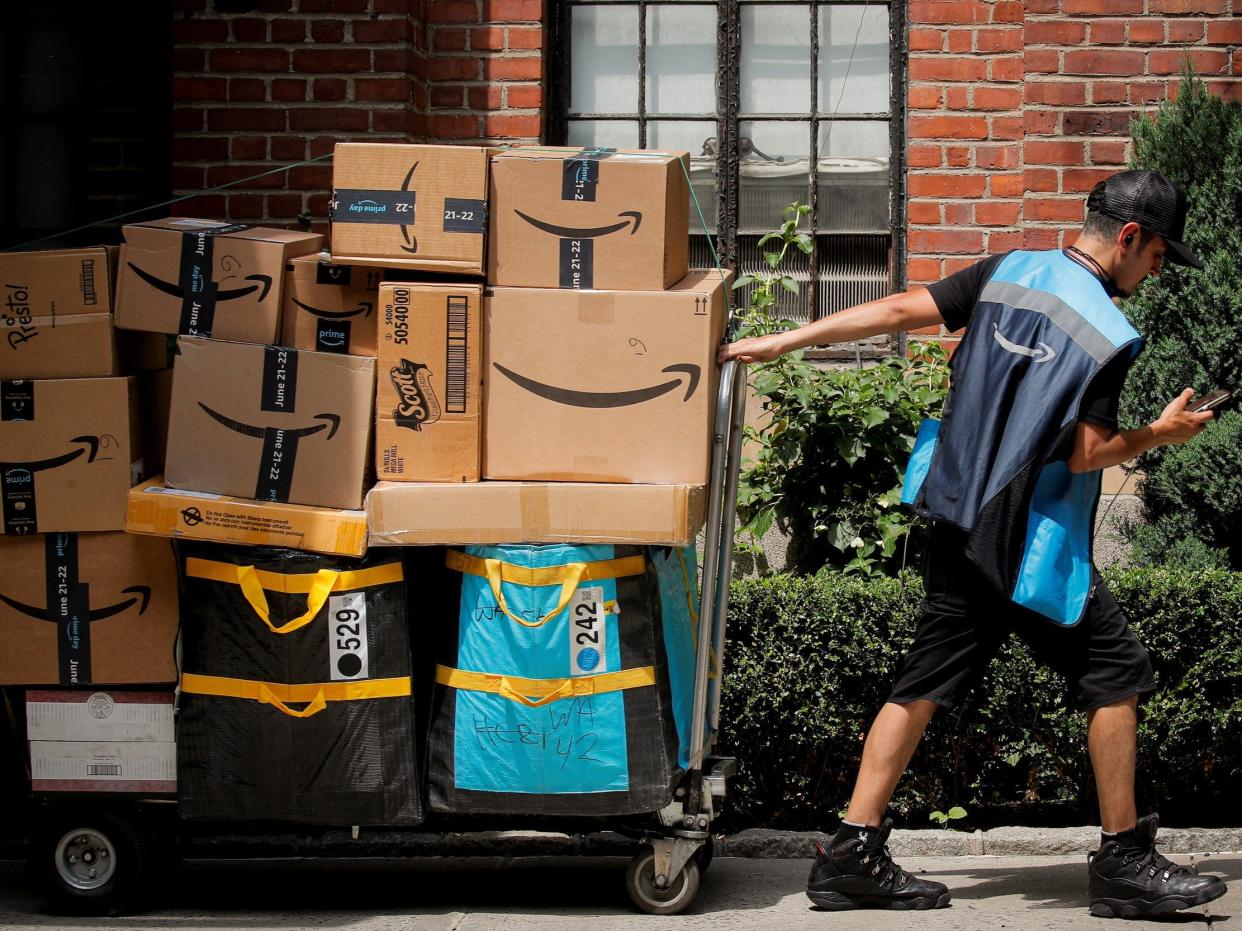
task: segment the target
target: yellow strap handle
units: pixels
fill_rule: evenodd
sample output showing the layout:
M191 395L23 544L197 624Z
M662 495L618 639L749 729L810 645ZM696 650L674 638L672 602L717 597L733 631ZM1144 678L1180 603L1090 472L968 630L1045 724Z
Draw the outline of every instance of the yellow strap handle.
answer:
M279 634L291 633L309 624L319 613L333 590L352 590L402 581L403 575L400 562L361 570L342 572L323 568L316 573L288 574L273 573L248 565L239 565L191 557L186 560L186 576L238 585L255 613L272 632ZM280 626L272 624L265 590L296 594L307 593L307 609L302 615Z
M300 711L292 709L277 697L265 683L259 683L259 701L272 706L288 716L301 719L308 718L324 710L327 706L323 690L319 690L309 704Z
M437 666L436 679L438 683L455 689L496 694L529 707L539 707L568 697L581 697L655 685L656 681L655 667L649 666L590 676L550 679L532 679Z
M287 684L185 673L181 676L181 690L185 693L252 700L270 705L283 713L296 718L307 718L324 710L328 701L348 701L378 698L407 697L412 693L410 677L400 677L365 680L300 684ZM309 703L300 711L288 707L288 703Z
M527 697L516 691L507 677L501 677L498 686L498 692L501 696L529 707L536 708L573 695L572 681L567 680L556 690L541 698L533 699Z
M586 563L572 563L564 565L565 575L561 582L561 591L556 607L540 619L535 621L529 621L511 612L506 603L502 587L503 573L501 561L494 559L485 559L486 577L497 604L502 612L512 620L526 628L537 628L543 626L567 607L586 570Z
M589 562L577 562L551 567L521 567L497 559L475 557L456 550L449 550L446 555L446 565L453 570L486 578L499 608L508 618L525 627L534 628L542 626L566 609L576 588L584 582L643 574L646 568L645 556L635 556ZM559 585L561 590L556 607L540 620L528 621L509 610L502 591L503 582L533 587Z

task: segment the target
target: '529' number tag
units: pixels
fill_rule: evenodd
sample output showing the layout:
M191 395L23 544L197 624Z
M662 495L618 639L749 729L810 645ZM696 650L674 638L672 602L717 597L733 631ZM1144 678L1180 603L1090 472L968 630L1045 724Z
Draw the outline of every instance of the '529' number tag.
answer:
M329 609L330 680L341 680L367 679L369 673L366 600L362 592L329 596Z
M603 587L598 586L577 589L570 603L570 675L592 675L607 672L607 628Z

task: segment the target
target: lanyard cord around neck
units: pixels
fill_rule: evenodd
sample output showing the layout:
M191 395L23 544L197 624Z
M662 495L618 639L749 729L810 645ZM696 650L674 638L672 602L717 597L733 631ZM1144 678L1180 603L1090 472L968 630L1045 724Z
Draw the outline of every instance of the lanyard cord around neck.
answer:
M1109 297L1121 296L1110 276L1099 262L1093 256L1073 245L1063 248L1063 253L1089 271L1100 281Z

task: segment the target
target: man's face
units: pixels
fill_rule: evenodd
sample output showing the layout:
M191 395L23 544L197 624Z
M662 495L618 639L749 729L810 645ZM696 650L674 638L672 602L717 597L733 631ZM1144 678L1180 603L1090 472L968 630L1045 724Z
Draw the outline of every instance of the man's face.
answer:
M1167 246L1163 238L1155 235L1142 247L1138 246L1142 234L1136 234L1132 245L1123 248L1122 255L1113 272L1114 285L1123 297L1129 297L1148 276L1156 276L1160 272Z

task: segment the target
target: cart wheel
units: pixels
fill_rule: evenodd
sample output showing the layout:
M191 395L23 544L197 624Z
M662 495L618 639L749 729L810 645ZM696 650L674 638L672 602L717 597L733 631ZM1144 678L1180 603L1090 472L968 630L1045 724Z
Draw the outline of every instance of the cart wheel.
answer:
M631 899L639 909L649 914L678 914L690 905L696 897L700 882L700 869L695 859L691 858L666 889L656 889L654 882L655 871L654 867L655 855L653 850L646 849L635 856L627 869L626 886Z
M698 866L700 877L705 875L714 857L714 851L715 841L714 837L709 835L707 839L704 843L694 854L694 858Z
M54 912L73 915L110 916L121 914L130 906L141 888L150 863L150 841L128 822L111 813L77 812L56 815L39 827L31 847L30 861L35 878Z

